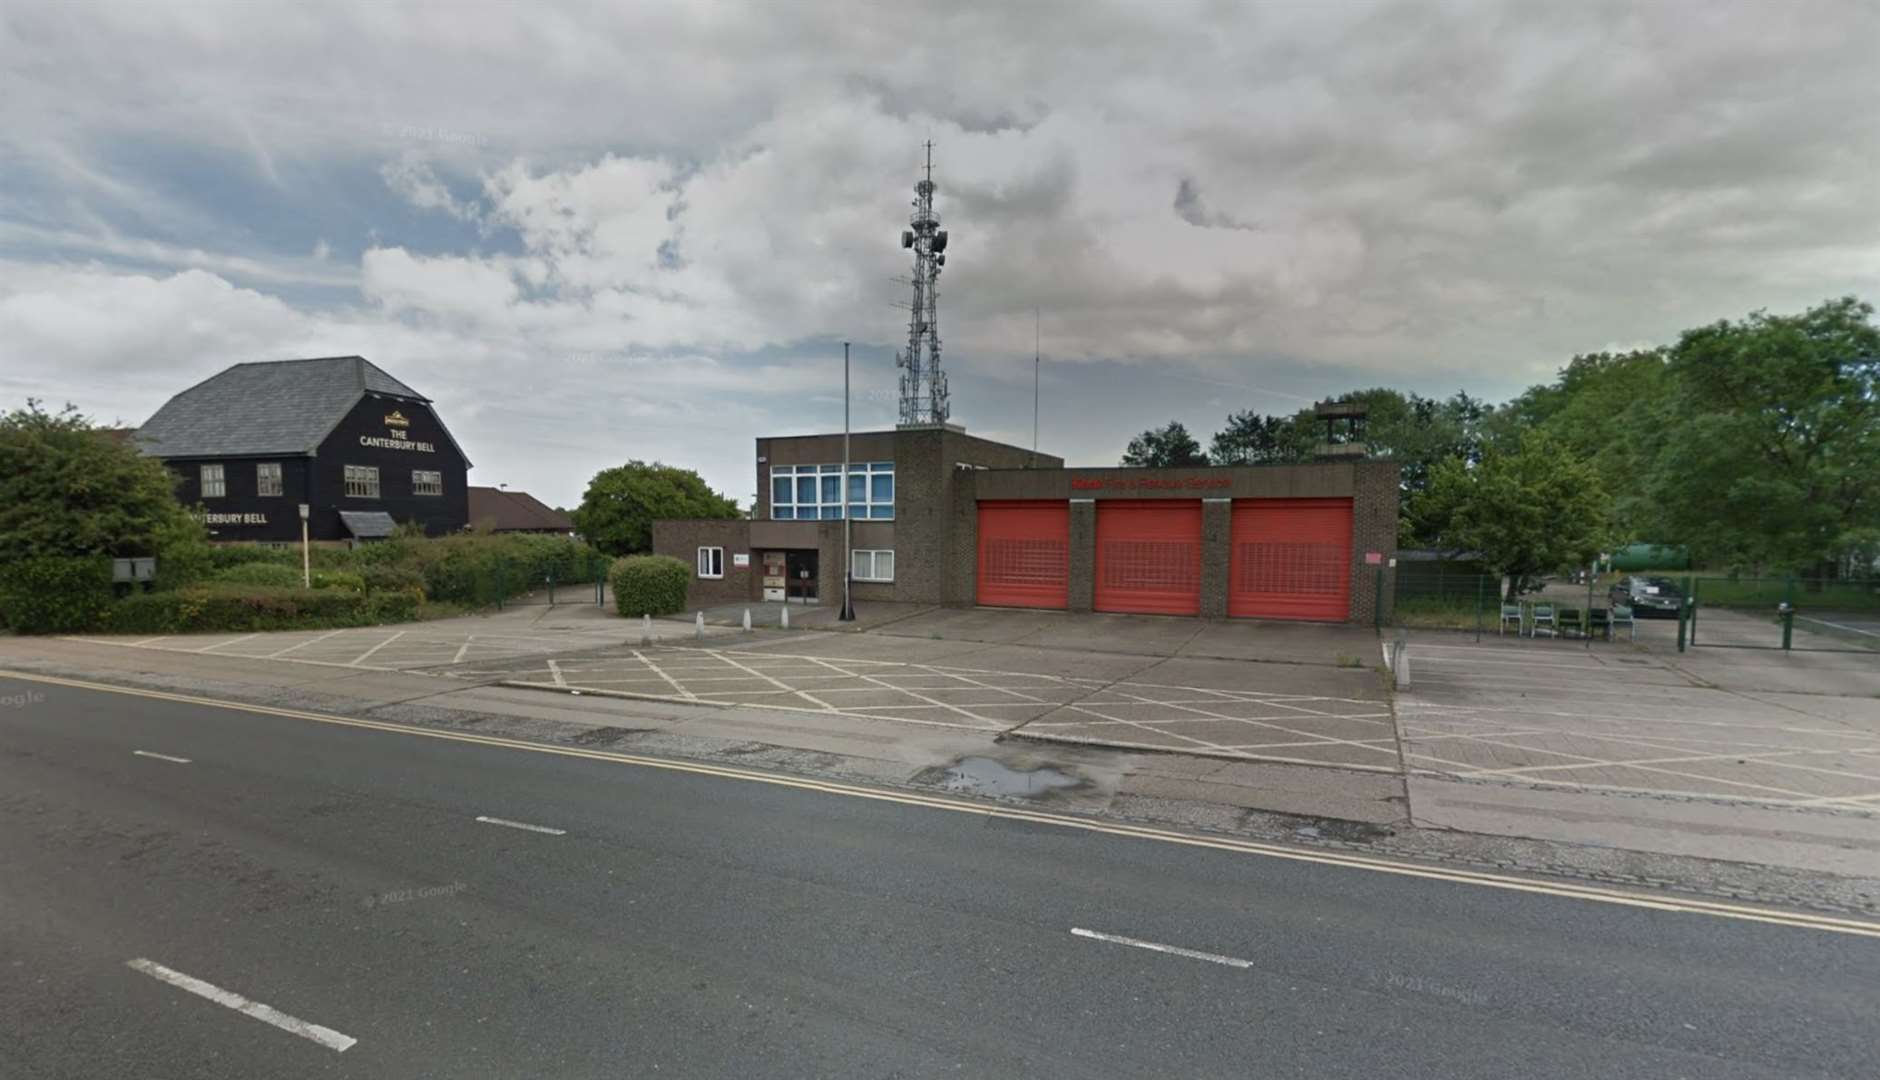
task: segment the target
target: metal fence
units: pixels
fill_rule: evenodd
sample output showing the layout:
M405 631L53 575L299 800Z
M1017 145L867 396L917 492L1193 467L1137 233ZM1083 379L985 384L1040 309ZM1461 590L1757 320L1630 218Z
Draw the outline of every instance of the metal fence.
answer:
M1685 579L1691 615L1689 637L1691 646L1842 652L1880 651L1880 582L1827 580L1791 577L1737 577L1696 575Z

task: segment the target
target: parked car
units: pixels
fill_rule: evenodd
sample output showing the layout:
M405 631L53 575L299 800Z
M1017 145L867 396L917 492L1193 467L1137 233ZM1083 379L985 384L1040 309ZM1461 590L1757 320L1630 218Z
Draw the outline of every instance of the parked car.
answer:
M1669 578L1654 576L1627 576L1619 579L1609 589L1610 604L1630 606L1637 618L1659 617L1676 618L1685 598L1675 581Z

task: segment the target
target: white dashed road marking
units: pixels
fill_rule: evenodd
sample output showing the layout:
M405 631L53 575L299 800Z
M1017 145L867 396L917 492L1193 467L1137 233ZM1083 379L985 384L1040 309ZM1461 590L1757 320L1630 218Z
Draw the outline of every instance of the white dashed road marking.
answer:
M134 750L133 755L181 764L191 764L192 759L141 750Z
M320 1025L310 1023L285 1014L269 1006L249 999L143 958L126 961L130 968L227 1007L250 1017L323 1045L337 1052L343 1052L357 1043L356 1039Z
M481 823L485 823L556 836L566 835L566 830L524 823L500 818L485 816L478 816L475 820Z
M1254 966L1252 962L1242 959L1117 935L1104 933L1081 928L1072 928L1069 932L1075 936L1121 945L1154 951L1241 969L1249 969Z

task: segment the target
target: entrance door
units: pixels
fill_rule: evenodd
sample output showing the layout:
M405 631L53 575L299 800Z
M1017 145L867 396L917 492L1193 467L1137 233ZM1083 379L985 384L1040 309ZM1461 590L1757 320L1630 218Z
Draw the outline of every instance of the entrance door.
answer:
M1228 607L1229 616L1342 622L1349 619L1353 512L1351 499L1237 499L1233 508Z
M787 598L805 603L817 602L818 598L818 551L813 549L787 551L785 562L787 586Z
M1001 501L980 501L978 509L976 600L980 605L1063 609L1068 606L1069 537L1069 507L1066 501Z
M1106 501L1097 502L1094 606L1098 611L1182 615L1198 615L1200 604L1202 511L1200 500Z

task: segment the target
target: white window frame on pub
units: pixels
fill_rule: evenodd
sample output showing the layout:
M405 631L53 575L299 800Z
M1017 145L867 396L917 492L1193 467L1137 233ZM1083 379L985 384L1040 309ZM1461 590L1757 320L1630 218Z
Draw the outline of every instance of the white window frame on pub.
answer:
M202 464L199 473L199 497L204 499L226 497L226 480L224 464Z
M857 549L851 551L850 573L853 581L890 583L894 582L894 551L890 549Z
M443 483L441 470L413 470L412 475L413 494L417 496L443 496Z
M771 518L778 520L841 520L842 514L841 463L816 465L772 466L771 471ZM892 520L894 516L895 479L893 462L851 462L849 473L849 517L853 520Z
M717 546L699 546L697 550L697 576L702 579L722 579L724 575L724 548Z
M379 469L375 467L344 465L344 487L346 497L376 499L381 497Z
M283 493L282 465L277 462L264 462L256 464L256 475L257 497L280 497Z

